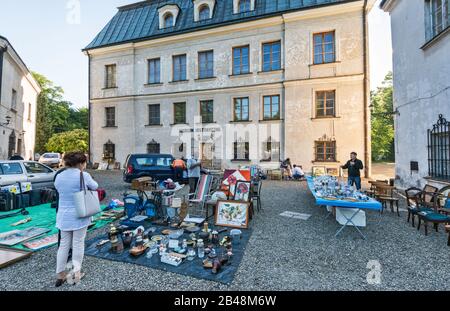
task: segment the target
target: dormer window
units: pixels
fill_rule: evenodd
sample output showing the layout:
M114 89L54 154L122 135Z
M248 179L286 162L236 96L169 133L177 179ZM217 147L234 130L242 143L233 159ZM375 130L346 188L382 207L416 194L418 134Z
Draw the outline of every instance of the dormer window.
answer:
M233 0L233 13L236 14L248 12L255 10L255 0Z
M180 8L176 5L166 5L158 9L159 15L159 28L162 29L174 27L176 25L177 17L179 13Z
M164 28L169 28L174 26L174 18L172 14L170 13L166 13L164 17Z
M194 0L194 20L195 22L207 20L212 18L216 0Z
M209 19L210 17L210 10L208 5L203 5L199 10L199 19L200 21Z

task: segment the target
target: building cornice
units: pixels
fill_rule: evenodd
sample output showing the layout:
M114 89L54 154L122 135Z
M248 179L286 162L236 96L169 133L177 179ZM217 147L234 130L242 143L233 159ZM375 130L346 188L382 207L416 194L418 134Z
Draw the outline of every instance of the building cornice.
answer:
M16 65L18 67L29 82L36 91L37 93L41 93L41 89L39 85L32 75L31 72L26 65L14 48L8 40L8 39L2 36L0 36L0 48L5 50L4 51L5 55L9 55Z
M397 5L398 1L394 0L385 0L380 4L380 8L386 12L390 13L391 11L392 13L393 8Z

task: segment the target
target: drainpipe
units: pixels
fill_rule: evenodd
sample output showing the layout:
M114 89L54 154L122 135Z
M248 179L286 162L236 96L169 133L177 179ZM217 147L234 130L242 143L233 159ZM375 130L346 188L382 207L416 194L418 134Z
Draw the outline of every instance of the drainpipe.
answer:
M88 57L88 161L91 165L92 163L91 150L91 90L90 92L91 86L91 56L87 50L86 53Z
M283 27L282 31L283 37L282 47L283 53L282 70L283 68L282 75L282 91L281 98L282 112L281 130L280 149L281 147L281 141L283 145L282 149L283 153L282 159L288 158L286 151L286 89L285 85L286 77L286 54L287 56L286 49L286 24L285 17L286 16L282 15L283 23ZM281 153L280 156L281 158Z
M4 54L6 50L6 48L4 47L0 47L0 103L1 105L2 93L2 86L3 68L3 62Z
M368 88L369 79L368 78L369 70L368 40L367 41L368 33L368 23L366 10L368 5L368 0L365 0L363 10L363 44L364 74L364 137L364 146L365 168L365 177L368 178L370 172L369 168L371 164L371 158L369 142L369 138L370 118L368 109L369 105Z

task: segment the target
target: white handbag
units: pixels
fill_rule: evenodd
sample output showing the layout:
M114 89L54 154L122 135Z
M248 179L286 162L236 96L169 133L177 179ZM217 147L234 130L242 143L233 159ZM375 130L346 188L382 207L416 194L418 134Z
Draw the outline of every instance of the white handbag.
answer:
M74 193L74 199L76 211L79 218L84 218L93 216L101 212L101 208L98 193L97 191L88 190L85 184L84 177L82 172L80 172L80 192Z

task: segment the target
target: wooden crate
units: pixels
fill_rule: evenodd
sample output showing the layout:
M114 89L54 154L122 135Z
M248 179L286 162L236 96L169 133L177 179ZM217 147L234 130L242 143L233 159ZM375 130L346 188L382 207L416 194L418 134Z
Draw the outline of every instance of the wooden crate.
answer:
M270 170L267 175L269 180L282 180L282 172L279 170Z
M148 191L155 190L155 187L154 182L153 182L151 177L143 177L135 179L132 182L131 188L132 190L141 191Z

